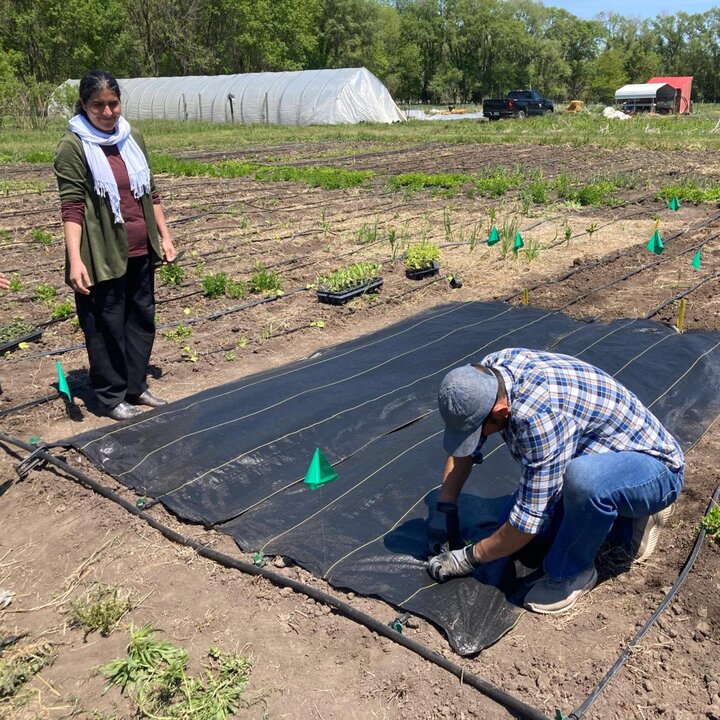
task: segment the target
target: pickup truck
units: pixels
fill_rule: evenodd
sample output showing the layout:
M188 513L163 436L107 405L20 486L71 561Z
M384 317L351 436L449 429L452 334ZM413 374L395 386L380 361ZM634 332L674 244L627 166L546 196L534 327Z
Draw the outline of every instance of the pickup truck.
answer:
M483 115L492 120L511 117L522 119L530 115L541 115L554 113L554 105L552 101L545 98L536 90L518 90L509 92L506 98L492 98L483 100Z

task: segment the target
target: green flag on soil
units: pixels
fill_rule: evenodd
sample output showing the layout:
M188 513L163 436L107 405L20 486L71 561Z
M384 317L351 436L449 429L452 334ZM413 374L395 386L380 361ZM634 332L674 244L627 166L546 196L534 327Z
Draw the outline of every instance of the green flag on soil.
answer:
M699 270L701 269L701 253L698 249L691 263L691 265L694 269Z
M500 236L496 226L493 225L491 229L490 233L487 239L487 246L491 246L495 244L500 241Z
M318 447L316 449L307 471L304 482L314 489L321 485L334 480L338 478L338 475Z
M679 199L675 196L670 200L668 204L668 208L674 211L678 211L680 207L680 203Z
M516 233L513 248L514 252L518 252L524 246L524 242L522 237L519 231Z
M660 237L659 231L656 229L650 239L646 246L647 249L656 254L659 255L663 252L664 245Z
M61 364L57 359L56 364L58 379L58 391L66 397L69 402L72 402L72 396L69 389Z

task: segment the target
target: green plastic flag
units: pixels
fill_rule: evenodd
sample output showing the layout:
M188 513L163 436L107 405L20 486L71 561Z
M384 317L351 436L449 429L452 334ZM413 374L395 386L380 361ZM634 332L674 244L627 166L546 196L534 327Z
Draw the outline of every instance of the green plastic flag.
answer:
M650 239L646 246L647 249L656 254L659 255L663 252L664 245L660 237L659 231L656 229Z
M67 383L61 364L57 359L56 364L58 379L58 391L66 397L68 402L72 402L72 396Z
M676 196L672 198L668 204L668 208L674 211L678 211L680 207L680 202L679 200Z
M490 233L487 239L487 246L491 246L495 244L500 241L500 236L496 226L493 225L491 229Z
M318 447L316 449L307 471L304 482L314 489L319 486L337 479L338 475Z
M524 247L524 242L522 237L519 231L516 234L514 242L513 250L516 252L523 247Z
M691 263L691 265L694 269L699 270L701 269L701 253L698 249Z

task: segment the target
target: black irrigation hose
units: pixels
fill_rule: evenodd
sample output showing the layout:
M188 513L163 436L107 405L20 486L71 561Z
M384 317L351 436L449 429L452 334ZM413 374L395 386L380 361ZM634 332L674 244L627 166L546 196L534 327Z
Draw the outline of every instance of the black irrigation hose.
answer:
M0 442L15 446L34 453L35 457L55 465L83 486L116 503L130 513L140 518L170 541L192 548L199 555L222 565L251 575L260 576L281 587L288 587L334 609L344 616L366 627L376 633L392 640L458 677L462 683L471 686L526 720L550 720L546 715L485 680L467 671L461 666L447 659L418 642L408 638L380 621L323 591L263 567L257 566L212 549L193 539L183 535L161 523L116 493L42 448L34 446L0 432Z
M22 403L0 411L0 417L1 417L26 409L54 400L62 396L61 392L57 391L56 392L46 396Z
M687 560L674 584L645 624L636 634L626 648L587 699L575 710L568 716L567 720L580 720L585 714L614 676L632 654L633 649L649 630L673 598L686 579L699 553L706 534L705 526L701 526L697 539ZM717 503L720 496L720 485L715 491L708 506L708 511Z
M642 318L646 320L657 314L666 307L692 293L700 287L708 282L720 278L720 273L716 273L699 281L691 287L660 304Z

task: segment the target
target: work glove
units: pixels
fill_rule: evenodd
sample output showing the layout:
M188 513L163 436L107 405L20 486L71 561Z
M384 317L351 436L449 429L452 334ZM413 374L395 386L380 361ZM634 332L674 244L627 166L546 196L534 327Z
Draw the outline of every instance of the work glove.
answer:
M447 502L438 502L432 511L428 522L426 554L431 557L443 552L461 547L459 515L457 503Z
M473 553L473 545L468 545L467 547L460 549L442 553L432 558L428 564L427 570L431 577L438 582L444 582L452 578L470 575L481 563L476 560Z

